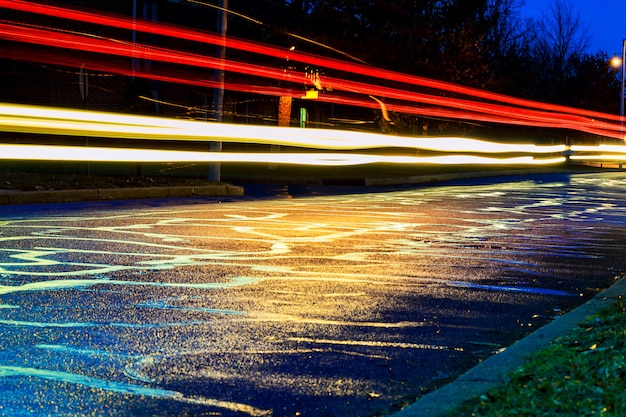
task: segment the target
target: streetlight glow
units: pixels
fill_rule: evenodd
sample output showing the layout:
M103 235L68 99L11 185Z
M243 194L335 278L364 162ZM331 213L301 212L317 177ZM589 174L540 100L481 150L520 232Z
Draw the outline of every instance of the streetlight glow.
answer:
M619 56L615 56L611 59L610 64L611 66L615 68L620 69L621 68L622 60Z

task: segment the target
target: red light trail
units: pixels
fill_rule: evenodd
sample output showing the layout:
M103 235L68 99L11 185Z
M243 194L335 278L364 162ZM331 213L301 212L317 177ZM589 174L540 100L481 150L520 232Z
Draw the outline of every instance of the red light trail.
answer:
M216 88L221 85L216 81L195 79L182 71L178 73L171 71L164 73L154 70L150 71L134 70L125 65L105 62L90 58L87 62L83 59L74 55L54 54L43 54L39 51L15 50L5 54L10 58L42 63L78 67L82 66L87 69L129 76L133 75L149 79L212 88ZM528 125L528 120L519 116L518 112L509 111L501 116L496 116L496 112L492 115L480 112L480 109L464 111L433 107L417 107L409 105L393 104L388 104L389 109L401 113L447 118L458 118L486 122L497 122L505 124ZM291 96L295 98L301 97L302 91L298 89L276 87L227 82L223 86L228 90L274 96ZM353 98L327 93L320 96L317 100L336 104L376 109L380 106L369 98ZM532 124L541 127L554 127L560 125L565 128L571 126L552 116L549 122L547 117L537 116ZM605 136L611 135L611 131L586 129L594 133ZM432 104L448 103L447 99L440 99ZM359 87L361 92L367 92L367 85ZM472 102L468 102L468 107L472 109ZM350 85L346 88L354 89L354 85ZM376 90L376 92L383 94L383 92Z
M397 82L470 96L487 100L505 103L512 105L607 120L620 121L620 116L522 99L489 92L482 90L412 75L347 62L335 59L322 57L297 51L289 51L268 45L228 37L224 39L221 35L213 33L187 29L165 24L132 19L123 17L64 8L39 4L21 0L0 0L0 7L61 18L124 29L137 31L216 45L224 45L228 48L237 49L282 59L287 59L325 68L363 75L379 79Z
M619 116L520 99L444 82L395 72L318 56L295 51L286 51L280 48L232 38L225 39L220 35L208 32L201 32L153 22L149 22L116 16L99 14L39 4L18 0L9 1L1 0L0 6L17 10L80 21L87 21L96 24L144 32L217 45L223 44L227 47L284 59L288 59L326 68L360 74L381 79L388 80L441 90L514 105L591 117L595 119L603 119L619 121Z
M471 88L295 51L288 51L281 48L170 25L28 2L20 0L0 0L0 7L25 12L177 38L196 42L219 45L280 59L300 62L316 66L422 88L453 93L454 98L335 77L322 76L321 83L327 90L317 96L316 101L369 108L380 108L380 98L387 99L384 104L389 111L414 115L528 126L569 129L617 139L625 139L620 116L520 99ZM227 90L273 96L302 97L304 84L313 87L313 81L304 73L190 53L98 36L4 21L0 26L0 38L18 43L0 51L0 56L17 60L67 66L168 82L212 88L223 87ZM43 119L38 120L9 113L1 115L4 131L47 133L49 129L61 134L79 135L90 134L103 137L146 137L151 139L230 140L238 142L274 143L305 147L325 147L329 149L352 149L396 146L458 153L456 148L443 146L446 138L438 138L440 145L425 145L424 139L389 136L377 137L371 146L372 136L357 136L344 143L336 140L344 134L336 131L328 137L328 132L306 129L307 133L284 129L261 135L232 126L225 127L226 131L213 125L210 134L202 134L196 129L162 126L152 118L147 126L161 126L150 131L134 125L115 125L106 119L122 116L93 113L67 123L56 121L52 115L56 109L43 110ZM324 154L313 157L291 154L306 163L350 164L383 161L401 163L443 163L431 158L346 155L331 157ZM218 69L263 79L278 80L288 87L270 86L239 82L220 83L199 77L197 69ZM106 58L110 56L149 60L169 64L172 68L146 71ZM500 152L541 152L537 149L511 151L503 144L476 142L469 152L482 153L493 147ZM195 160L239 160L226 154L222 157L186 154L178 157L189 157ZM565 159L560 157L537 162L532 158L523 163L551 163ZM454 155L477 163L486 163L474 156ZM91 54L87 59L70 51L79 51ZM41 46L55 48L49 53L42 52ZM265 160L285 162L282 156ZM243 160L251 161L252 156L242 154ZM38 45L36 50L25 45ZM554 152L565 152L565 148Z
M332 89L362 94L460 109L466 112L414 108L389 103L388 108L395 111L400 111L411 114L434 115L500 123L521 124L535 126L569 128L615 138L622 138L620 125L590 119L570 114L558 114L551 112L524 109L488 103L417 93L335 78L327 77L325 81ZM174 64L206 68L222 68L233 72L295 83L306 84L311 82L305 75L279 69L214 58L144 45L121 42L110 39L91 37L7 24L0 24L0 38L26 43L127 57L146 59ZM327 101L359 106L372 107L370 100L343 98L331 95ZM231 85L230 87L238 91L251 91L243 85ZM209 86L210 82L191 81L190 84ZM115 72L115 67L99 68ZM279 94L279 90L268 88L273 91L274 95ZM166 80L168 76L160 75L160 80ZM157 79L148 73L145 77ZM294 96L291 89L288 95Z

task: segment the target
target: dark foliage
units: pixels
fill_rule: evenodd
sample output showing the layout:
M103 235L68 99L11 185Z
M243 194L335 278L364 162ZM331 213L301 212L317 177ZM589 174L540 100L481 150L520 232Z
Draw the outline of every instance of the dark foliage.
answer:
M233 15L229 27L229 34L255 39L337 58L358 60L375 66L527 98L615 113L618 109L619 84L616 77L616 70L610 68L606 54L600 51L589 54L585 49L590 36L580 17L563 0L555 0L542 20L528 21L519 16L520 0L400 0L392 2L380 0L240 0L231 4L230 8L237 13L254 18L257 22ZM556 36L550 31L559 32L561 25L566 38Z

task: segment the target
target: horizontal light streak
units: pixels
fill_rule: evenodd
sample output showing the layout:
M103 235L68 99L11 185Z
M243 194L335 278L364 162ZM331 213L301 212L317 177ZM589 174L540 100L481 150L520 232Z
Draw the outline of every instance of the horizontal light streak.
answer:
M339 150L398 147L457 153L498 153L563 154L571 149L564 145L540 146L529 144L505 144L458 138L413 138L342 131L217 124L92 112L77 112L59 109L23 107L22 111L7 111L3 105L0 114L0 130L27 133L161 140L207 141L212 140L246 143L259 143ZM388 110L409 114L531 126L573 129L608 137L623 139L623 127L605 120L619 120L617 116L522 100L455 85L310 55L241 40L227 39L227 46L275 57L286 58L374 77L452 92L458 95L478 97L481 101L431 95L331 77L324 77L323 83L334 91L348 92L349 96L326 92L320 96L319 101L372 108L380 105L369 98L371 94L400 102L386 101ZM193 67L221 69L259 77L305 84L310 82L306 76L281 69L217 59L200 55L94 36L0 23L0 37L20 42L111 55L152 60ZM425 157L402 156L314 154L224 154L217 158L215 154L127 149L92 148L86 155L72 147L72 160L163 160L230 161L247 161L325 165L346 165L381 162L402 163L540 164L562 162L564 157L537 159L528 156L509 158L487 158L475 155L452 155ZM221 44L225 41L221 36L157 23L131 20L125 17L108 16L18 1L7 3L0 0L0 6L20 10L76 20L88 20L98 24L176 37L200 42ZM156 80L208 87L218 87L217 82L189 76L188 70L164 73L147 72L104 61L99 57L85 63L69 54L43 54L13 48L1 54L18 59L86 68L99 71L138 76ZM302 92L292 88L270 87L225 83L224 89L268 95L300 97ZM487 102L483 99L532 108L519 108ZM574 155L572 159L591 158Z
M46 54L39 50L35 51L15 47L15 48L0 50L0 55L8 59L80 68L107 73L112 73L125 76L131 76L165 82L210 88L217 88L224 87L225 90L273 96L291 96L295 98L302 98L303 92L301 88L290 88L270 86L235 83L227 81L223 83L206 79L199 79L196 74L192 74L188 71L180 70L170 70L166 73L153 69L147 71L137 68L132 68L127 64L112 62L106 62L103 58L93 57L86 61L86 60L73 54L60 51Z
M571 150L575 152L581 151L582 152L586 151L589 152L608 152L622 154L626 154L626 145L613 145L601 144L596 146L584 145L572 145Z
M47 54L31 51L11 49L0 52L10 59L49 64L80 67L87 69L129 76L135 76L158 81L169 82L212 88L222 87L217 81L194 79L194 75L179 71L170 71L166 74L155 70L147 71L132 69L128 66L113 63L107 64L91 59L86 62L78 57L59 54ZM522 118L518 118L516 114L501 116L474 111L461 111L457 109L438 107L426 107L410 105L388 104L387 109L401 113L426 116L520 125L528 125L527 121ZM227 90L273 96L290 96L294 98L301 98L303 92L299 89L235 83L226 81L223 86ZM318 97L317 101L350 106L378 109L381 105L369 98L352 98L326 92ZM554 123L541 119L533 121L533 126L544 127L554 127ZM606 136L613 132L599 130L594 133Z
M328 78L328 84L332 86L333 90L339 90L363 94L371 94L388 98L424 104L443 106L483 115L482 118L492 122L505 123L516 120L522 120L526 125L535 126L544 126L573 129L589 133L595 133L599 131L605 132L605 136L616 138L623 138L623 129L620 124L591 119L569 114L526 109L461 99L416 93L345 80ZM385 103L389 110L394 108L392 103ZM459 118L456 111L448 117Z
M467 155L450 155L426 157L358 154L318 153L243 153L176 151L90 147L35 145L10 145L2 144L0 148L0 159L9 160L83 161L98 162L226 162L281 163L285 164L339 166L381 163L404 164L436 164L440 165L473 164L504 165L543 165L560 163L565 161L565 157L557 157L537 159L530 156L503 158L496 158Z
M296 51L229 37L225 38L219 34L188 29L156 22L150 22L107 14L100 11L94 13L40 4L19 0L8 1L0 1L0 6L11 9L57 17L83 22L87 21L93 24L108 26L188 40L216 45L225 45L226 47L283 59L287 59L318 66L322 68L333 69L406 84L440 90L518 106L584 116L596 119L606 119L620 122L619 116L598 112L539 102L512 97L436 80L372 67L319 56Z
M614 138L623 139L622 125L570 114L526 109L463 99L452 98L400 90L369 84L334 78L325 77L325 84L336 90L368 96L372 94L377 96L424 104L451 107L458 111L447 111L447 117L459 119L468 119L502 123L521 124L542 127L568 128ZM273 68L214 58L144 45L121 42L110 39L91 37L6 24L0 24L0 37L9 40L68 49L147 59L163 62L206 68L220 69L259 77L296 83L308 84L310 80L303 74ZM410 114L435 115L443 110L437 110L395 105L388 103L389 109ZM353 105L371 107L366 101L343 99ZM331 102L342 99L333 95L325 100ZM185 78L176 81L187 83ZM233 88L240 92L242 88ZM198 84L196 81L188 84ZM292 89L288 95L293 95Z
M0 50L0 53L9 58L49 64L79 67L83 65L84 69L106 72L111 72L122 75L142 77L148 79L212 88L222 87L217 81L194 79L192 75L182 71L163 73L154 70L150 71L134 70L127 65L100 62L95 59L91 59L86 62L75 55L50 54L13 48L9 50ZM437 107L426 107L410 105L387 104L387 109L400 113L445 118L471 120L485 122L492 122L525 126L530 124L523 118L519 118L516 112L502 116L476 111L463 111L456 109ZM273 96L290 96L299 99L302 95L302 91L298 89L225 82L223 85L226 90ZM318 97L317 101L376 109L381 106L371 98L351 98L329 93L324 93ZM533 126L550 128L559 127L565 128L570 126L565 124L557 125L559 120L548 121L541 118L534 118ZM592 129L587 127L586 132L602 136L620 138L621 134L598 128Z
M399 147L448 152L507 153L541 153L545 154L565 151L564 145L539 146L530 144L497 143L465 138L443 137L409 137L340 130L229 124L225 123L211 123L177 119L64 109L47 107L6 104L0 104L0 130L10 132L120 138L195 141L226 141L242 143L256 143L282 145L310 148L334 149L338 150Z
M586 145L572 145L570 148L572 153L569 157L570 160L581 161L610 161L615 162L626 161L626 145L613 145L601 144L596 146ZM583 152L583 154L576 154L576 152Z
M584 160L591 161L626 161L626 155L622 154L598 154L594 155L572 155L569 157L571 160L586 161Z
M122 42L112 39L67 33L8 24L0 23L0 39L21 42L37 45L118 56L200 67L204 68L219 69L260 77L306 84L310 81L303 73L295 73L273 68L220 59L207 56L181 52L148 45L134 44L130 42Z

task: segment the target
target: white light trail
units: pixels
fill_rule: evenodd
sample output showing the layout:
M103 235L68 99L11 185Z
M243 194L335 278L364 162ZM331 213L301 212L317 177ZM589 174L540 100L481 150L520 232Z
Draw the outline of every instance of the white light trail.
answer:
M589 161L626 161L626 155L622 154L596 154L594 155L574 155L570 156L570 160Z
M407 137L349 131L200 122L196 121L22 105L0 104L0 131L13 132L146 140L211 141L227 141L235 143L252 143L293 146L302 148L336 150L351 150L381 148L397 148L414 149L450 154L446 155L418 156L320 152L254 153L201 152L101 147L25 145L0 144L0 160L18 160L136 162L236 162L342 166L380 163L413 164L535 165L558 164L567 160L564 155L571 152L568 159L577 161L618 160L626 159L626 145L571 146L499 143L467 138L451 137ZM487 157L480 154L501 154L509 157ZM582 156L576 152L587 152Z
M613 145L601 144L596 146L584 145L572 145L571 150L575 152L609 152L617 154L626 154L626 145Z
M436 164L440 165L451 164L530 165L544 165L564 162L565 157L557 157L536 159L530 156L503 158L497 158L468 155L451 155L424 157L336 153L240 153L176 151L70 146L24 145L0 144L0 159L9 160L83 161L98 162L225 162L276 163L303 165L323 165L334 166L382 163L407 164Z
M339 150L391 147L421 149L442 152L498 153L541 153L545 154L563 152L566 145L540 146L528 144L497 143L465 138L445 137L408 137L339 130L227 124L131 115L20 105L0 104L0 130L10 132L115 138L159 140L206 141L223 141L241 143L255 143Z

